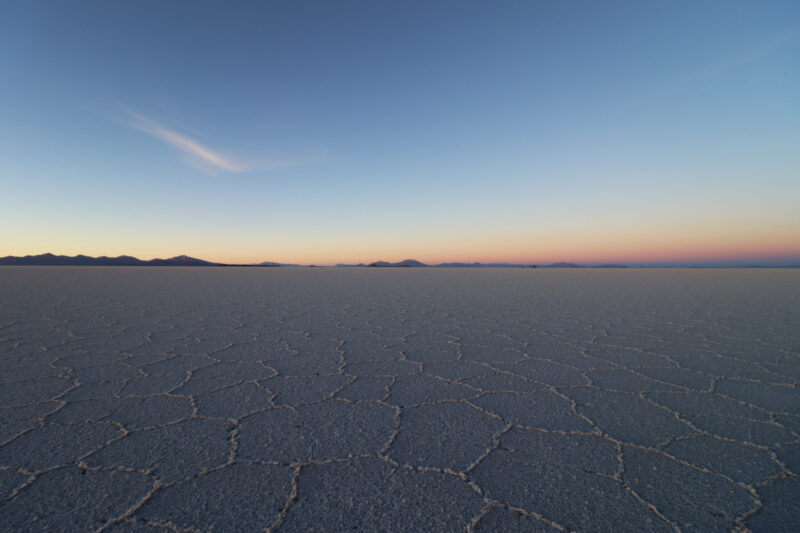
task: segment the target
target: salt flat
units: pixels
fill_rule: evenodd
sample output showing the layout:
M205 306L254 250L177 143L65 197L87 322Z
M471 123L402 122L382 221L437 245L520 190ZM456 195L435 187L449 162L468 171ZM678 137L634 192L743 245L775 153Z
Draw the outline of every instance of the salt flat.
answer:
M0 519L6 531L497 531L797 531L800 521L800 270L653 270L226 268L66 268L4 267L0 271Z

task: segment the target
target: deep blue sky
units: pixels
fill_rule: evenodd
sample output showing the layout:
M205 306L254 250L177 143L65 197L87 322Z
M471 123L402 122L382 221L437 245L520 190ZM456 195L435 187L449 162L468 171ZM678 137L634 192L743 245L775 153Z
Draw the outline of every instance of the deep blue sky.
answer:
M0 255L45 252L153 256L187 253L213 260L335 263L413 257L427 261L636 261L800 258L800 2L216 2L153 2L6 2L0 5L0 183L4 192L0 220Z

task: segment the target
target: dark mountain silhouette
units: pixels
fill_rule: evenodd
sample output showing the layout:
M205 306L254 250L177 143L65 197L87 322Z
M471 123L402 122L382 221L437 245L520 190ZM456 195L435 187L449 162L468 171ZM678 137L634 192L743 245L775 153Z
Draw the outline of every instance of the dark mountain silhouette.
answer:
M413 259L408 259L393 263L383 261L379 261L371 263L366 266L371 267L425 267L429 266Z
M22 257L9 256L0 258L0 265L21 265L44 266L134 266L145 264L140 260L130 256L108 257L104 256L95 258L83 255L70 256L56 255L49 253L38 255L29 255Z
M94 257L83 255L69 256L47 253L38 255L14 256L0 257L0 266L172 266L225 266L248 267L298 267L307 265L280 263L269 261L250 264L231 264L211 262L184 255L163 259L141 260L135 257L124 255L113 257L104 256ZM353 264L336 264L335 267L415 267L438 268L606 268L629 268L628 265L612 263L591 265L566 262L558 262L547 265L541 265L510 263L481 263L452 262L429 265L413 259L407 259L397 262L378 261L368 264L363 263ZM652 264L632 263L632 268L800 268L800 264L788 262L784 264L736 264L716 263L690 264L678 263Z
M9 256L0 258L0 265L56 266L219 266L219 263L214 263L194 258L184 255L174 257L167 259L156 259L145 261L129 256L108 257L104 256L98 257L93 257L82 255L68 256L46 253L39 255L30 255L22 257Z
M184 255L177 256L167 259L154 259L146 262L152 266L220 266L221 264L206 261Z

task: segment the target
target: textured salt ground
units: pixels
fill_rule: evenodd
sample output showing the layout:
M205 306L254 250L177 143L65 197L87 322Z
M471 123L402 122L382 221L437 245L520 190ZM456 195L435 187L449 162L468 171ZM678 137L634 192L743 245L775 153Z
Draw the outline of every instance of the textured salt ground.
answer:
M61 268L7 267L0 269L0 525L7 531L568 531L797 531L800 523L800 270L688 270Z

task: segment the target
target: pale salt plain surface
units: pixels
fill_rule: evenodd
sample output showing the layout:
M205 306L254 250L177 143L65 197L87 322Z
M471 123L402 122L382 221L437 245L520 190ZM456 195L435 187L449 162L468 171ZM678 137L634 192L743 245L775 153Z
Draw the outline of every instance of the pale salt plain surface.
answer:
M666 270L130 268L5 268L0 269L0 520L5 531L454 531L797 531L800 522L800 270Z

